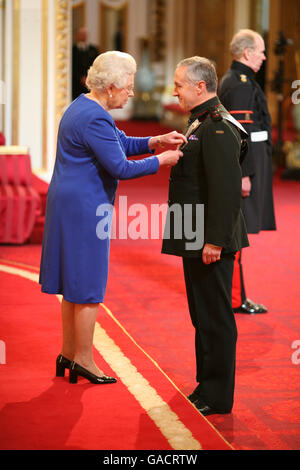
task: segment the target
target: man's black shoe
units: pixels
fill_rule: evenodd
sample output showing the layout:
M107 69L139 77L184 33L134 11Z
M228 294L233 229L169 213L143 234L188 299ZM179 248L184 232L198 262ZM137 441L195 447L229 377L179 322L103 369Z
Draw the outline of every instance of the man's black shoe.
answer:
M204 404L201 400L198 400L193 403L194 405L202 415L206 416L214 414L226 414L231 412L231 410L217 410L209 406Z
M192 402L193 404L194 402L199 400L199 394L197 390L197 387L191 394L187 396L188 400Z
M267 313L267 309L264 305L255 303L249 299L246 299L244 303L239 307L235 308L233 308L234 313L254 314L258 314Z

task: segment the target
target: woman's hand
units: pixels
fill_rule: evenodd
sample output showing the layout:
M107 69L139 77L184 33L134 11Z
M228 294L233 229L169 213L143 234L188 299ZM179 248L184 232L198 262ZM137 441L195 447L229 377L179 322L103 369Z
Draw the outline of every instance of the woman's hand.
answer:
M186 143L187 143L187 141L186 137L182 134L181 134L176 131L172 131L172 132L165 134L149 138L149 147L151 150L155 149L159 147L164 147L168 145L180 146L181 144Z
M159 160L159 165L162 166L162 165L173 166L177 163L180 157L182 157L183 153L179 150L178 149L174 150L168 150L160 154L156 155Z

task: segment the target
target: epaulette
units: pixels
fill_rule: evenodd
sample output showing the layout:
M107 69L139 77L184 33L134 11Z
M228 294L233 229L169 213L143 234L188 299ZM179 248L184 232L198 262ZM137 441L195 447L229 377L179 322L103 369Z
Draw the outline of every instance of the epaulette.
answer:
M210 116L213 121L221 121L223 118L219 110L218 111L218 106L215 106L208 109L208 112Z

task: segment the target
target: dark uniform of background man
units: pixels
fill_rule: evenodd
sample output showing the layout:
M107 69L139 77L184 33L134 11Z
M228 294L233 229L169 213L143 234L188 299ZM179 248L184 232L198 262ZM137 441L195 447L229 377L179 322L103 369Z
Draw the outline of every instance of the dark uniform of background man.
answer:
M77 97L82 93L87 93L87 89L85 85L86 75L87 77L87 71L94 61L94 60L99 54L98 48L95 46L87 42L87 32L85 27L80 27L76 33L76 39L75 43L72 48L72 98L73 100Z
M257 33L251 30L241 30L233 37L230 47L233 58L232 66L221 81L218 94L223 105L245 128L249 134L248 153L242 164L242 172L243 212L245 219L248 233L254 234L262 230L276 230L274 211L272 184L272 160L271 121L264 93L254 77L255 73L259 71L265 59L265 46L263 38ZM267 313L267 308L246 298L240 251L236 258L233 281L232 304L235 312L244 313Z
M239 162L241 143L241 136L238 128L225 118L231 117L224 108L216 95L217 77L213 64L207 59L196 56L182 61L178 64L175 74L175 86L174 93L183 109L191 112L189 125L198 119L201 124L188 137L188 143L183 150L183 157L171 170L169 190L169 205L162 249L163 253L182 256L189 310L195 333L197 375L196 379L199 384L189 398L202 414L229 413L233 405L235 374L235 361L237 330L231 303L232 277L235 252L248 245L246 229L241 209L241 170ZM192 207L194 231L203 221L197 219L197 207L204 205L204 246L190 241L191 230L186 236L186 224L191 222L191 211L185 211L186 204ZM182 217L173 216L175 205L182 207ZM182 227L182 237L178 237L179 232Z

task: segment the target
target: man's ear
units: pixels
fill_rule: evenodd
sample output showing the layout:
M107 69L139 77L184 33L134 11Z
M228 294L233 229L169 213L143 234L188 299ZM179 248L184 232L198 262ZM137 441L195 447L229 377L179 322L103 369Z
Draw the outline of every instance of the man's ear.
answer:
M252 50L253 49L251 49L247 47L246 47L243 52L243 55L244 59L248 61L250 57Z
M202 81L197 82L196 86L197 92L200 96L206 89L206 85L205 81L201 80Z

